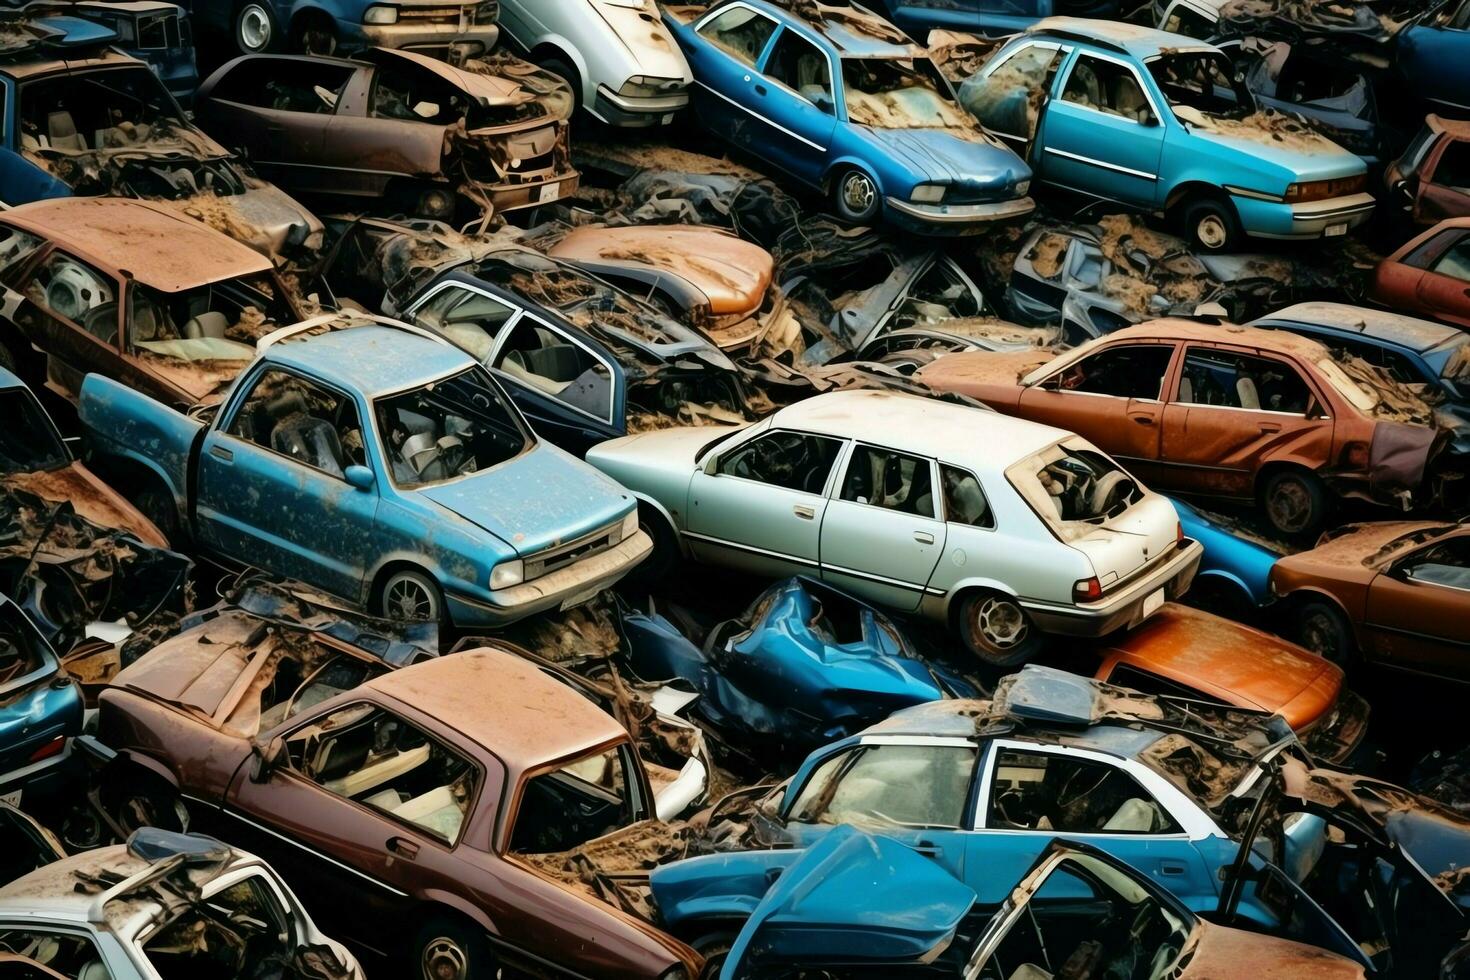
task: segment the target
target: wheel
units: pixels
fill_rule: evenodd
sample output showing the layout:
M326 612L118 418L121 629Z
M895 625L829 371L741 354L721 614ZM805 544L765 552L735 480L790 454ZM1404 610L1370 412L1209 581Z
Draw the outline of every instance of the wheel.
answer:
M1279 470L1267 479L1262 492L1262 503L1268 520L1274 529L1285 535L1308 537L1316 534L1326 521L1327 495L1320 479L1310 472L1299 470Z
M109 775L100 795L103 809L120 827L124 837L143 827L151 827L180 832L188 829L188 814L178 791L148 771L130 764L126 771L113 773Z
M1187 239L1205 251L1218 252L1228 251L1238 245L1241 235L1233 209L1227 202L1211 197L1193 197L1185 203L1180 216L1181 229Z
M273 15L267 4L258 0L247 0L236 9L233 26L233 37L238 50L243 54L257 54L277 50L280 44L279 32Z
M1347 619L1337 607L1324 600L1310 600L1300 605L1294 616L1294 638L1299 645L1346 669L1352 660L1355 648L1355 639Z
M699 980L718 980L735 938L735 932L718 932L696 939L691 945L704 959L704 965L699 976Z
M143 514L163 535L168 541L171 547L180 547L182 543L176 502L172 494L153 480L149 480L134 496L133 503Z
M415 953L415 966L411 975L422 980L490 980L497 975L497 964L482 931L467 922L447 917L433 917L419 930L413 949Z
M850 169L837 174L831 185L832 202L837 214L843 221L855 224L868 224L877 216L881 201L880 193L875 180L862 170Z
M391 574L383 583L378 598L378 606L385 617L392 620L410 622L419 621L437 622L442 619L443 611L442 595L436 583L422 572L405 569Z
M996 592L982 591L966 596L960 611L958 627L961 640L972 654L991 666L1006 667L1019 665L1035 654L1044 639L1017 601L1011 597Z

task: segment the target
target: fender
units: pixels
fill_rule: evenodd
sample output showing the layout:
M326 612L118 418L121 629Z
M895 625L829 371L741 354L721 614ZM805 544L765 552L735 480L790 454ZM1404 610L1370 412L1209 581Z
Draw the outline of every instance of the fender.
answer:
M840 157L830 162L822 174L821 183L824 189L828 186L831 176L840 169L853 168L860 170L871 178L878 187L881 195L887 196L887 190L884 186L882 179L867 162L861 159L849 155Z
M922 601L923 609L938 618L947 619L954 605L955 598L964 592L972 589L981 588L1000 593L1017 600L1022 599L1009 584L997 580L980 577L973 577L962 580L951 587L947 593L941 596L926 595Z
M377 562L369 568L364 576L359 602L366 607L372 602L371 589L383 570L391 564L410 565L432 578L438 585L441 590L449 590L452 585L456 591L471 592L480 587L471 582L472 589L458 588L464 584L464 579L445 575L442 566L425 552L394 551L381 556Z
M588 67L577 46L564 36L559 34L549 34L536 39L534 45L529 47L528 51L547 47L555 49L558 55L576 70L582 87L581 99L584 106L594 105L597 93L597 82L591 78ZM528 47L518 40L522 47Z
M638 491L629 491L640 504L646 504L663 518L672 530L681 553L685 558L690 557L691 553L687 542L683 534L683 529L664 506L657 500Z
M340 19L324 6L311 0L304 0L290 5L288 15L279 26L284 29L289 31L291 24L295 22L298 17L305 13L319 13L331 20L335 33ZM278 13L283 5L276 0L267 0Z
M497 943L502 942L500 930L483 909L455 894L437 889L430 889L421 894L425 904L443 906L463 916L485 930Z

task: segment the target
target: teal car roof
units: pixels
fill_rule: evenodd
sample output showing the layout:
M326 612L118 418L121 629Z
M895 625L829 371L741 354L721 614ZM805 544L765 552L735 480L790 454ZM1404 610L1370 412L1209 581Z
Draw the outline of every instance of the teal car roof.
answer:
M367 398L416 386L473 366L476 362L462 350L414 331L384 326L362 326L274 344L266 350L264 358L341 388L359 392Z
M808 8L820 11L822 19L814 20L804 16L805 9L789 7L781 0L747 0L750 6L761 9L779 19L796 22L826 40L840 56L866 58L910 58L927 56L926 50L915 44L897 28L869 9L843 0L834 0Z
M882 721L864 730L861 735L906 735L940 737L971 737L977 735L976 715L979 707L975 701L967 699L948 699L901 709ZM1120 757L1135 758L1166 733L1158 730L1132 727L1116 720L1087 725L1051 725L1034 723L1005 734L1004 737L1025 738L1041 733L1064 735L1069 746L1091 749Z
M1071 17L1051 17L1039 21L1030 29L1029 34L1063 36L1084 43L1091 41L1102 47L1117 50L1139 59L1154 57L1166 50L1211 48L1211 46L1187 36L1121 22Z

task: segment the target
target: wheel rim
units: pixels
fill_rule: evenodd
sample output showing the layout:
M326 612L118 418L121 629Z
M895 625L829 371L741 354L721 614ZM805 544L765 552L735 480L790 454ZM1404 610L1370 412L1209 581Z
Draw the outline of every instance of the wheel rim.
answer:
M1228 238L1228 231L1225 221L1220 215L1211 213L1201 217L1197 224L1196 234L1202 244L1210 248L1222 248Z
M1310 517L1311 507L1311 497L1305 486L1298 480L1287 480L1280 483L1273 489L1268 506L1270 517L1278 529L1289 533L1298 532L1305 528Z
M268 14L262 7L252 4L244 9L241 15L239 31L242 45L252 50L259 50L268 44L271 34L271 22Z
M418 579L405 576L391 581L385 593L384 605L385 611L390 618L403 621L427 621L436 618L437 611L435 598Z
M422 969L425 980L466 980L469 974L469 965L467 953L453 940L443 936L430 941L424 948L422 956Z
M1030 628L1023 612L1015 603L989 596L976 607L975 626L978 633L990 646L1001 650L1014 648L1026 639Z
M854 172L847 175L843 180L841 192L841 199L846 208L854 214L865 214L871 209L876 198L876 189L866 175Z

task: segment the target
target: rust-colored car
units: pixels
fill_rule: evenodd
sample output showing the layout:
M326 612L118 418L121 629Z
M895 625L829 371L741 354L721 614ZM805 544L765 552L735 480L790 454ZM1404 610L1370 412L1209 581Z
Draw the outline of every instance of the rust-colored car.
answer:
M575 100L560 77L504 54L456 67L414 51L370 48L353 59L280 55L249 55L228 62L202 83L195 101L197 119L205 129L246 154L261 172L294 191L384 202L390 212L444 220L507 212L553 202L576 192L579 174L570 163L567 125Z
M1157 490L1262 501L1271 524L1283 534L1309 534L1321 529L1329 509L1329 494L1361 497L1401 505L1423 496L1427 464L1443 444L1429 408L1378 370L1360 362L1340 363L1328 348L1312 340L1280 331L1163 319L1119 330L1061 354L966 352L941 357L918 373L933 389L977 397L1001 412L1075 431L1120 460Z
M1099 680L1149 694L1173 696L1269 712L1282 716L1316 758L1335 763L1344 761L1357 748L1366 732L1370 709L1365 700L1345 688L1342 668L1288 641L1201 610L1169 602L1159 612L1134 629L1114 637L1099 651L1102 661L1094 675Z
M261 628L247 633L225 629L211 642L164 643L119 673L99 699L99 737L135 768L123 783L136 801L122 811L167 815L182 798L195 821L268 857L343 937L380 954L402 957L395 977L488 979L502 966L538 975L685 980L699 973L699 954L658 929L549 875L555 856L651 820L654 794L629 733L589 700L517 655L493 649L465 651L364 678L363 663L322 654L318 646L283 643Z
M1425 125L1400 157L1387 167L1383 179L1391 202L1403 208L1410 221L1420 227L1426 227L1444 219L1470 216L1470 122L1446 119L1432 114L1425 119Z
M1424 314L1461 327L1470 328L1470 217L1459 217L1443 221L1412 239L1379 263L1374 274L1372 294L1377 301L1399 312Z
M192 406L229 382L254 356L254 342L271 329L303 319L296 302L266 256L203 224L146 201L105 198L60 198L21 206L0 214L0 363L29 379L45 379L47 387L74 402L85 374L101 373L173 406Z
M1391 522L1350 525L1324 535L1316 548L1280 559L1271 571L1270 588L1291 615L1296 638L1302 645L1344 665L1360 661L1432 676L1470 682L1470 523Z

